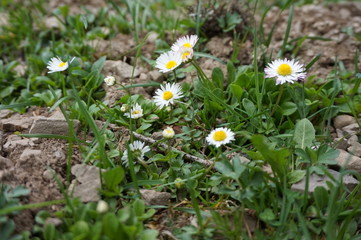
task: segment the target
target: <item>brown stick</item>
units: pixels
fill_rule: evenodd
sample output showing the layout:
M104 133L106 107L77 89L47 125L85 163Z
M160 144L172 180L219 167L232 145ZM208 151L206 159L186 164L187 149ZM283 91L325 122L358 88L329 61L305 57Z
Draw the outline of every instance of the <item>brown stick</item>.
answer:
M197 162L207 167L211 166L212 165L212 161L207 160L191 155L184 152L173 147L169 148L173 151L181 153L184 155L184 159L195 162ZM163 143L156 143L158 142L154 139L149 137L144 136L144 135L133 132L134 137L135 137L140 140L141 140L150 144L155 144L157 148L161 147L165 149L168 149L169 147L167 144Z

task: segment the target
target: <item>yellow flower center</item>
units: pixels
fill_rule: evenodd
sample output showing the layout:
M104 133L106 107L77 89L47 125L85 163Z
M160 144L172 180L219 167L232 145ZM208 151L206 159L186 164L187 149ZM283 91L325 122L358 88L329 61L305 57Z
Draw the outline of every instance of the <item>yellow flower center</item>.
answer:
M191 48L192 47L190 43L186 43L182 46L189 48Z
M163 98L164 100L168 100L172 98L173 97L173 93L169 91L165 91L163 94Z
M182 56L183 61L185 59L186 59L187 56L190 55L190 52L185 52Z
M165 129L165 132L168 134L172 134L173 130L172 132L172 129Z
M140 110L135 110L134 109L133 114L139 114L140 112Z
M169 69L175 68L174 67L178 64L173 60L169 61L166 65L166 68Z
M216 141L221 141L225 140L227 136L226 137L226 133L222 130L218 131L216 131L213 136L213 139Z
M65 62L61 62L59 65L59 67L64 67L66 63Z
M277 70L278 74L284 76L289 75L293 72L292 71L291 67L287 64L281 64L278 68Z

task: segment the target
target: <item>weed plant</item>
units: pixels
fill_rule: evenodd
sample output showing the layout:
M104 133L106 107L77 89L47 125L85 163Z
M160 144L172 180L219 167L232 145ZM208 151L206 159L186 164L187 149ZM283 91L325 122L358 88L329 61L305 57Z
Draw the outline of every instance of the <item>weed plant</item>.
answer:
M49 28L43 23L47 13L43 1L32 1L32 10L13 1L2 1L0 11L9 13L9 22L0 28L1 47L0 74L0 110L9 109L23 113L31 106L47 106L51 112L57 107L61 109L70 127L68 136L22 134L27 137L60 138L68 140L67 178L64 183L57 181L65 197L60 201L9 207L9 191L2 188L0 203L0 239L9 239L15 223L4 221L17 211L57 204L64 204L58 212L39 211L33 231L15 235L10 239L167 239L164 234L173 239L360 239L361 204L358 186L351 191L343 184L342 179L333 179L327 170L329 165L334 165L339 152L333 147L330 133L331 120L340 113L348 113L356 117L361 113L359 53L355 51L355 69L345 69L342 62L337 62L334 71L325 79L305 75L320 56L307 63L300 59L289 62L283 60L297 57L298 51L306 37L291 42L289 38L294 8L293 1L276 1L281 10L289 10L288 24L281 49L276 54L269 51L274 28L267 35L262 23L269 8L260 8L261 2L248 2L249 6L264 12L260 26L248 26L246 35L252 37L254 46L252 65L242 65L236 58L245 38L234 29L242 20L242 16L229 13L217 19L225 34L232 31L235 43L231 59L226 62L207 53L203 43L208 40L202 28L208 17L200 14L205 3L198 1L196 5L191 1L125 1L111 1L96 14L84 8L85 14L71 14L69 6L58 7L50 13L60 22L60 28ZM108 56L96 57L95 51L87 42L96 39L111 39L119 33L132 34L137 46L129 52L133 58L133 74L129 84L122 84L117 90L125 93L113 106L102 100L106 93L101 84L113 85L114 78L100 74ZM90 164L101 168L102 186L99 192L103 200L97 203L83 203L67 193L71 178L72 152L74 144L80 147L84 164ZM314 173L331 177L328 190L319 186L313 193L293 191L291 185L303 179L308 183L309 176ZM160 70L164 75L164 84L153 82L134 84L134 69L140 65ZM139 189L149 189L171 193L169 204L145 206ZM141 53L150 32L157 33L156 48L150 59ZM215 68L208 74L200 63L205 57L222 62L226 70ZM83 134L91 131L94 137L91 141L74 133L73 119L81 120ZM133 93L134 88L157 88L151 99ZM360 180L358 172L340 169L341 176L349 174ZM190 17L184 15L192 4L196 12ZM19 66L25 67L25 73L19 76L14 69ZM58 225L48 224L49 217L60 220ZM103 127L99 128L95 120L103 121ZM59 62L48 62L55 57L59 57ZM120 133L114 129L121 128L127 130ZM191 75L191 82L182 80ZM165 213L165 222L159 219ZM160 137L155 139L155 133L160 133ZM48 73L47 67L55 72ZM281 61L277 66L275 59Z

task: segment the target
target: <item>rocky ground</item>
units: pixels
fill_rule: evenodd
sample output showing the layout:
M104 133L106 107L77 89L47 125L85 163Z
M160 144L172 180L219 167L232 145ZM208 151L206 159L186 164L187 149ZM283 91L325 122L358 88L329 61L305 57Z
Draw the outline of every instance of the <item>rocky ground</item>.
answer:
M74 194L81 197L82 201L97 201L99 197L96 190L100 185L98 171L95 167L79 168L78 164L82 164L82 157L76 145L73 146L73 156L67 157L68 145L67 141L58 139L30 138L18 136L17 132L23 133L42 134L46 133L64 135L68 135L68 126L60 110L49 113L47 108L38 108L32 107L23 115L6 110L0 111L0 181L13 186L22 185L31 190L30 196L21 200L25 203L33 203L47 201L62 198L62 194L53 176L55 176L66 185L66 161L72 161L72 180L77 179L80 187L74 189ZM354 68L354 54L356 49L361 49L361 42L356 40L349 29L354 33L361 33L361 3L344 3L325 6L308 5L294 8L294 16L290 39L295 39L306 35L312 37L319 36L330 39L328 41L307 39L300 48L298 56L303 63L308 63L316 54L320 53L321 57L311 70L310 74L319 77L326 77L334 67L335 59L342 61L349 70ZM86 43L97 48L96 55L108 55L103 71L103 75L112 75L117 79L117 84L111 87L104 85L107 93L105 100L111 105L126 93L118 90L120 84L124 85L130 82L134 61L128 50L136 45L130 35L119 34L112 40L96 40ZM355 118L348 115L339 115L333 121L332 134L335 146L339 149L340 153L336 160L339 166L343 166L361 173L361 145L359 139L360 127ZM272 9L266 17L265 24L265 30L270 29L273 23L278 22L271 45L275 50L281 47L287 22L288 13L284 12L279 15L279 10ZM233 51L232 38L225 36L213 36L205 46L209 53L227 62ZM151 81L162 82L164 78L159 72L140 63L135 70L133 83L143 83ZM33 222L36 210L23 211L17 218L18 229L24 230L30 228L29 222ZM247 40L242 46L239 56L241 64L251 64L253 51L252 40ZM208 75L214 67L226 68L220 63L211 59L204 59L201 65ZM155 47L154 41L157 35L153 34L148 39L145 47L144 54L149 57ZM312 176L310 185L313 190L317 185L326 185L327 177ZM150 97L155 89L149 88L135 88L135 92ZM97 7L102 6L103 1L76 1L87 3L95 12ZM351 189L357 184L357 180L349 176L345 176L344 181ZM302 182L294 186L295 190L303 190ZM55 8L61 4L57 1L51 1L50 5ZM185 81L190 81L197 76L191 75L186 76ZM75 7L70 9L75 12L82 10ZM338 171L332 171L333 176L337 176ZM76 131L80 123L75 121ZM68 1L75 6L74 1Z

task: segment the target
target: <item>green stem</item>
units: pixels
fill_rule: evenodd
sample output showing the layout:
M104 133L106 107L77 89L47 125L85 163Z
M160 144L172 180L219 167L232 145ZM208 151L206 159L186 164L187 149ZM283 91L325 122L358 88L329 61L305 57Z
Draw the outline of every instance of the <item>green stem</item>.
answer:
M276 109L278 106L282 96L283 95L284 85L281 85L277 99L272 111L270 114L270 117L275 113Z

